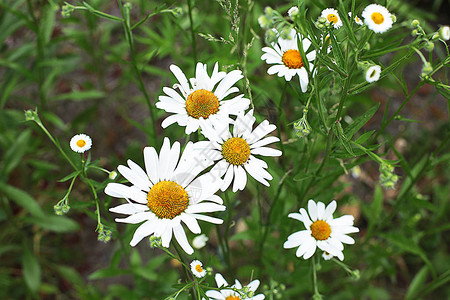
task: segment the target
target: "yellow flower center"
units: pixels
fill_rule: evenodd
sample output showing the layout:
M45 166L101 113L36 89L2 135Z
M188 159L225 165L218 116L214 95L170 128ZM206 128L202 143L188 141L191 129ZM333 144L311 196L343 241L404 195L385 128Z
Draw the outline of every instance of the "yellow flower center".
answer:
M224 299L226 300L238 300L242 299L238 296L232 296L234 295L230 296L229 296Z
M322 220L318 220L311 224L310 228L312 232L312 236L317 240L324 240L328 239L331 233L331 229L330 225L326 222Z
M189 116L198 119L202 117L205 119L211 115L217 113L219 109L219 101L217 97L210 91L205 90L201 89L195 91L189 95L186 101L186 110Z
M172 219L179 215L187 209L189 202L189 198L187 193L184 188L177 183L172 181L161 181L156 184L152 187L148 193L147 198L147 205L154 214L161 219Z
M81 139L77 141L76 144L79 148L80 146L80 148L85 146L86 145L86 141L82 139Z
M203 269L201 265L197 264L195 267L195 270L200 273L203 272Z
M327 19L330 23L334 24L332 23L337 23L338 21L338 17L334 14L331 14L327 15Z
M374 23L378 25L383 23L384 22L384 18L382 14L378 12L374 12L373 14L372 12L371 19L372 19Z
M355 21L358 23L362 22L360 20L356 15L355 17Z
M250 155L250 147L248 143L242 138L234 137L227 140L222 146L222 155L227 162L234 165L241 165L245 163L248 159Z
M303 62L299 51L297 50L288 50L283 54L282 59L284 65L291 69L298 69L302 67L303 67Z

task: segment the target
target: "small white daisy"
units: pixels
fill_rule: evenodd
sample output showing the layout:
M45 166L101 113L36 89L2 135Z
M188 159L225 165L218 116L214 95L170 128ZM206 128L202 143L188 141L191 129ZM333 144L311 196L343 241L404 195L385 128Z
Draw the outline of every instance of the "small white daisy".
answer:
M185 75L179 67L171 64L170 69L179 82L172 88L164 87L163 91L166 95L160 96L155 106L172 114L163 121L161 125L164 129L174 123L185 127L185 133L189 134L197 130L200 125L200 119L204 119L209 123L215 123L220 121L229 120L229 115L235 115L241 111L245 111L249 107L250 101L241 94L230 99L226 100L229 95L240 91L233 85L243 77L241 70L234 70L228 73L218 71L218 63L215 64L211 77L208 74L206 64L198 63L196 67L196 73L194 78L187 79ZM182 95L176 91L177 87Z
M287 216L305 223L306 230L296 232L290 235L284 244L284 248L293 248L298 247L296 254L297 257L303 256L304 260L310 258L315 252L317 247L323 251L327 251L330 255L338 257L341 261L344 259L343 250L343 243L348 244L355 244L354 239L348 236L349 233L359 232L359 229L353 226L353 216L347 215L334 219L333 214L337 205L334 199L326 208L324 203L320 202L316 204L313 200L309 200L308 205L308 213L303 207L298 211L301 213L292 213Z
M209 239L205 234L202 234L195 237L192 242L193 247L197 249L200 249L204 247Z
M334 256L329 253L325 251L324 251L322 255L323 259L325 260L329 260L334 257Z
M189 142L180 158L180 143L175 142L171 148L169 139L165 137L159 156L154 147L144 147L145 172L139 165L130 160L127 161L129 167L120 165L117 169L133 186L116 183L109 183L105 189L105 193L113 197L126 199L128 203L111 208L111 212L128 215L126 218L115 218L116 222L136 224L143 222L136 230L129 245L134 246L147 236L152 235L161 238L162 246L168 248L173 234L177 241L188 255L194 252L187 239L186 234L181 223L182 221L194 234L200 234L201 230L197 220L201 220L216 224L222 224L224 220L205 215L204 213L224 211L225 207L221 198L215 194L218 190L222 182L208 173L196 176L213 163L197 153L193 143Z
M302 92L306 92L309 80L307 71L306 70L298 48L298 39L302 40L301 44L306 55L306 58L309 64L309 69L312 70L314 66L309 62L314 60L316 56L316 51L314 50L307 53L311 43L307 38L301 39L301 36L293 29L291 29L288 39L283 39L279 36L277 43L271 43L272 48L268 47L261 48L264 53L261 58L261 59L266 61L267 64L274 64L268 69L267 73L271 75L276 74L280 77L284 76L286 81L290 81L294 75L298 75Z
M336 29L340 28L343 24L341 19L337 10L332 8L326 8L328 9L324 9L321 13L321 17L325 18L329 24L334 25L332 26Z
M265 299L265 295L261 294L255 295L255 291L256 291L260 284L260 280L255 280L251 281L248 285L243 287L240 282L236 279L234 284L230 287L243 291L241 292L247 291L247 295L244 296L243 294L229 289L214 290L210 290L206 292L206 296L213 300L239 300L243 299L254 300L261 300ZM230 286L220 273L215 274L215 280L218 288L226 287Z
M78 134L74 136L73 136L71 140L70 141L70 146L73 151L79 153L83 153L87 151L91 148L92 144L92 140L91 139L88 135L84 134Z
M291 19L291 20L293 19L298 15L299 11L298 7L296 6L291 7L288 11L288 15Z
M392 27L393 21L391 14L386 8L380 5L376 4L371 4L366 7L362 13L362 16L366 25L373 31L376 33L382 33L386 31Z
M446 41L448 41L450 38L450 27L448 26L442 26L439 30L439 34L441 38L442 39Z
M191 269L191 272L198 278L203 278L206 274L206 269L203 268L203 265L201 261L197 260L193 260L190 265Z
M275 125L271 124L266 120L261 123L252 131L255 120L252 109L246 114L242 113L238 114L231 134L228 123L218 123L211 126L202 126L202 134L210 140L197 143L199 151L213 160L219 160L210 172L220 177L224 176L223 184L220 189L224 191L228 188L234 179L233 192L244 189L247 182L247 171L254 179L269 187L267 180L274 178L267 171L268 165L262 160L255 157L255 155L268 156L279 156L283 153L276 149L263 146L279 141L279 138L274 136L264 137L268 134L276 129Z
M360 18L359 18L356 14L354 18L353 18L356 24L357 23L358 25L362 25L364 24ZM349 11L348 16L351 18L352 17L352 13L350 12Z
M379 80L381 72L381 67L378 65L373 65L366 69L365 77L367 82L371 83Z

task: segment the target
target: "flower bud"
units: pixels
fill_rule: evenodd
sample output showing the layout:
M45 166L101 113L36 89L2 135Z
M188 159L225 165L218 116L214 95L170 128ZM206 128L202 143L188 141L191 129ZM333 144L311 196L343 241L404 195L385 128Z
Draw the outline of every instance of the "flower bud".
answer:
M416 27L420 25L420 24L419 20L416 19L412 21L411 24L412 27Z
M426 51L430 52L433 51L434 47L434 43L430 41L428 41L425 45L424 47Z
M448 26L442 26L439 30L439 32L440 38L446 41L450 39L450 27Z

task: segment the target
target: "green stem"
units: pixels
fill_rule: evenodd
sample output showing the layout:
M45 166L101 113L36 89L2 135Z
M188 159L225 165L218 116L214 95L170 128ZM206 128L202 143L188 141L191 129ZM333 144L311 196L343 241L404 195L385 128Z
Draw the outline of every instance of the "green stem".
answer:
M137 65L137 61L135 53L134 45L133 36L130 25L130 19L129 10L124 8L121 2L121 0L117 0L123 17L122 21L125 32L126 39L128 43L130 54L132 66L136 76L138 80L138 86L143 94L147 104L150 114L150 121L153 125L156 119L155 113L149 96L144 84L141 72ZM156 130L154 126L150 126L151 134L149 137L148 135L149 143L152 138L156 138Z
M186 282L187 281L193 281L190 276L190 272L184 258L182 249L180 247L176 242L172 242L172 244L174 247L178 255L180 263L182 264L184 274ZM197 299L197 296L193 285L191 291L191 296L194 296L194 299Z
M284 100L288 84L288 83L286 80L284 87L283 85L282 94L281 92L278 108L278 116L277 120L278 122L277 131L278 137L280 140L280 149L282 153L285 153L284 144L283 146L282 137L281 127L282 123L281 118L283 110L283 100ZM285 164L284 155L282 155L281 158L281 163L284 169L285 169Z
M230 266L231 262L229 244L228 238L230 226L232 218L232 214L231 203L227 192L225 192L225 204L227 208L227 217L225 229L224 238L224 255L227 265Z
M317 275L316 264L315 255L313 255L311 259L313 274L313 282L314 292L314 296L320 296L320 294L318 288L317 279Z
M194 66L196 65L197 61L197 55L196 38L194 28L194 26L192 14L192 6L191 1L193 0L187 0L188 8L188 12L190 24L191 37L192 41L193 55Z

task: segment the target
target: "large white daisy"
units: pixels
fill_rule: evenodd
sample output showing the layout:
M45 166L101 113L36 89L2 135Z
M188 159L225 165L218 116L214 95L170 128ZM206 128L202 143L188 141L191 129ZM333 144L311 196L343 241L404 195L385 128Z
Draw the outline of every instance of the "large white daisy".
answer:
M254 295L256 290L260 284L260 280L254 280L250 282L247 286L243 287L240 282L236 279L234 284L230 287L243 291L243 293L236 292L230 289L212 290L207 291L206 294L210 299L217 300L238 300L242 299L255 300L262 300L266 297L262 294ZM230 286L220 273L215 274L215 280L219 288ZM243 295L245 289L247 292L245 296Z
M159 96L159 102L155 103L157 107L173 114L166 118L162 123L162 127L165 128L176 122L181 126L186 126L185 130L186 134L190 134L199 128L201 118L205 119L208 123L215 123L229 120L229 115L235 115L241 111L245 111L249 107L250 101L241 94L230 99L226 100L229 95L239 91L238 87L232 86L243 77L241 70L234 70L228 73L218 71L218 63L215 64L211 77L208 74L206 64L198 63L196 67L196 73L194 78L187 79L185 75L179 67L171 64L170 69L177 79L179 83L175 84L173 88L164 87L163 91L166 95ZM175 91L178 87L179 92Z
M362 16L366 25L373 31L376 33L382 33L386 31L392 27L393 21L391 14L385 7L377 4L371 4L366 7L362 13Z
M298 44L298 39L300 39L303 50L306 53L312 43L306 38L302 39L300 35L292 28L288 39L279 38L277 42L271 44L272 48L268 47L261 48L264 53L261 58L261 59L266 61L267 64L274 64L266 71L271 75L276 74L280 77L284 76L286 81L290 81L294 75L298 75L302 92L306 92L309 80L308 75L299 51ZM316 58L316 51L314 50L306 54L306 58L309 64L309 69L312 70L313 66L310 62Z
M207 173L198 177L196 176L213 163L195 152L194 144L188 143L180 159L180 144L176 141L171 148L169 139L165 138L159 157L154 147L144 147L145 171L138 165L131 160L127 160L128 166L120 165L118 170L133 186L116 183L109 183L105 189L105 193L113 197L126 199L127 203L111 208L111 212L128 215L126 218L115 218L116 222L136 224L144 222L135 232L129 245L134 246L144 238L152 234L161 238L162 246L168 247L173 235L185 252L191 255L194 251L187 240L186 234L181 223L182 222L195 234L202 233L197 220L201 220L216 224L221 224L223 220L202 214L211 212L224 211L225 207L221 198L215 194L220 187L221 181Z
M267 186L269 186L268 180L273 178L267 171L268 165L262 160L255 157L255 155L268 156L280 156L283 152L264 146L279 141L279 138L274 136L264 137L268 134L276 129L276 125L270 124L266 119L253 130L253 125L255 121L252 109L247 114L239 113L233 125L233 131L230 132L229 124L225 123L219 123L208 126L206 125L202 127L202 134L210 140L196 143L200 152L213 160L219 160L211 170L211 174L216 174L220 178L225 175L221 190L224 191L230 185L234 177L233 192L244 189L247 182L247 172L258 181Z
M338 257L341 261L344 259L343 250L343 243L348 244L355 244L354 239L346 235L360 230L353 226L354 217L350 215L347 215L334 219L333 214L337 205L334 199L326 208L324 203L320 202L316 204L313 200L309 200L308 205L308 213L303 207L298 211L301 213L292 213L287 216L305 223L306 230L296 232L290 235L284 244L284 248L291 248L298 247L296 254L297 257L303 256L304 260L310 258L318 248L334 256Z

